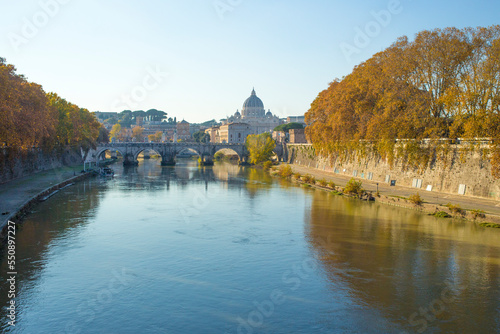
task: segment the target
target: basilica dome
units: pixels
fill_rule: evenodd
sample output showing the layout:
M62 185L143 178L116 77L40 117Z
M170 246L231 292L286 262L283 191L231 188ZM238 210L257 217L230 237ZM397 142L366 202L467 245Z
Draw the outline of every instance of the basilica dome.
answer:
M250 97L244 102L242 111L241 113L243 118L248 117L265 117L265 112L264 105L261 99L257 97L254 89L253 89Z

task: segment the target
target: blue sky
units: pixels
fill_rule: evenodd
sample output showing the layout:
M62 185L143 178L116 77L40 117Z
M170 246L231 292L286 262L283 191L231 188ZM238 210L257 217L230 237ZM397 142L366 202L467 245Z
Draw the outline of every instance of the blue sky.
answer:
M334 79L349 74L354 66L387 47L399 37L405 35L412 38L418 31L451 26L460 28L499 24L500 2L491 0L464 1L390 0L341 1L333 0L145 0L141 1L113 0L34 0L12 1L2 0L0 16L0 57L4 57L31 81L41 84L46 91L53 91L72 102L93 111L145 110L155 108L166 111L169 115L192 122L223 118L239 109L254 87L267 108L280 117L305 114L316 95ZM359 30L367 34L364 39L358 34Z

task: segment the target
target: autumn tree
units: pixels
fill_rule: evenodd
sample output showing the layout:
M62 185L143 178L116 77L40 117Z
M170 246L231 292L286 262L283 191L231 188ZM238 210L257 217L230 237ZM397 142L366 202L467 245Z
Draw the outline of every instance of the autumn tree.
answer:
M50 138L54 136L56 121L54 110L50 108L46 94L40 85L28 82L24 76L16 74L16 68L12 65L6 64L4 58L0 58L0 141L3 145L19 149L27 149L33 147L41 147L50 146Z
M469 28L460 30L455 28L437 29L418 33L413 41L401 36L393 45L354 68L352 73L331 83L327 89L319 93L306 114L306 134L320 151L333 152L350 142L365 141L392 141L399 139L478 137L497 137L499 132L500 42L500 25L487 28Z
M158 131L154 134L148 135L148 137L149 141L154 142L161 142L161 141L163 137L163 133L162 131Z
M5 63L5 59L0 58L0 120L0 142L4 145L15 149L26 150L34 147L48 150L57 147L82 147L87 148L93 146L99 135L100 125L95 117L87 110L70 103L53 93L46 94L41 86L27 81L25 77L17 74L14 66Z
M122 130L122 128L120 124L118 123L114 125L113 126L110 132L110 138L113 139L119 140L123 139Z
M264 133L259 135L249 135L246 140L246 146L249 152L250 158L250 162L253 164L258 164L270 160L273 154L273 150L277 146L269 133Z
M134 141L141 142L144 140L144 136L143 131L144 133L144 128L139 126L135 126L132 130L132 138L136 140Z

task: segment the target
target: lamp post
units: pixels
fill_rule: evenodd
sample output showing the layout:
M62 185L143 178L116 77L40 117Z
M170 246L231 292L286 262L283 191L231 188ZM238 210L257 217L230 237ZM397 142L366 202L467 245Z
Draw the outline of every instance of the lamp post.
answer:
M376 183L377 189L377 195L379 191L378 192L378 187L379 183Z

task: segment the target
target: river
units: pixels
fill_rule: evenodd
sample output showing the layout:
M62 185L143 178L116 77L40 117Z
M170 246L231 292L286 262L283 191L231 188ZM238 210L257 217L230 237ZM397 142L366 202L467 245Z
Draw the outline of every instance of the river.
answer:
M2 331L12 333L322 333L500 333L500 231L464 222L439 219L408 210L350 199L272 178L263 171L226 164L198 168L195 161L183 160L175 167L161 167L156 159L142 161L138 167L124 168L119 164L111 166L117 171L113 180L92 179L67 188L37 206L16 233L16 268L17 272L16 327L8 326L8 284L2 283L0 298L3 308ZM1 257L1 280L6 281L8 271L5 245Z

